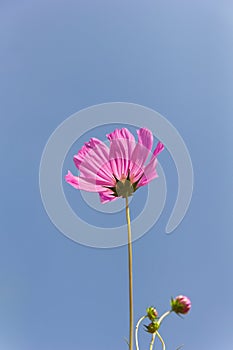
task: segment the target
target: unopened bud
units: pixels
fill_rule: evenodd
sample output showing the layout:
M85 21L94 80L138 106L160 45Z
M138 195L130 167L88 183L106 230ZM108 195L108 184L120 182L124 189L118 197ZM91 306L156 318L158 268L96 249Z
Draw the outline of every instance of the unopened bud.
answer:
M146 330L148 333L152 333L152 334L156 332L159 328L160 326L158 322L153 322L148 325L149 326L144 325L146 329Z
M179 295L181 296L177 296L175 299L171 299L171 307L172 311L176 312L178 314L187 314L191 308L191 302L189 298L185 296Z
M150 306L152 307L148 307L146 311L147 312L147 316L151 321L155 320L158 316L158 312L157 311L154 307Z

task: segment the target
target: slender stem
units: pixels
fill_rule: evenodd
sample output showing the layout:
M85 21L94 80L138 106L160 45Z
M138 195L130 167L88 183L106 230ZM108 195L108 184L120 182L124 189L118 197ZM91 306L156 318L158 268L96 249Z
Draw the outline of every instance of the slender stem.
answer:
M136 350L139 350L138 337L138 331L140 323L148 316L144 316L142 317L141 317L137 323L135 330L135 336Z
M169 314L173 311L171 310L170 310L166 312L159 318L158 322L160 326L161 323L164 319L166 317L169 315L171 315Z
M162 344L162 350L166 350L165 344L163 340L163 339L159 333L158 331L157 333L158 337L160 340Z
M151 341L149 350L152 350L153 348L154 343L157 332L153 333Z
M128 197L126 197L126 215L128 230L128 260L129 280L129 328L129 350L133 350L133 301L133 280L132 261L132 248L131 229L130 214L129 210Z

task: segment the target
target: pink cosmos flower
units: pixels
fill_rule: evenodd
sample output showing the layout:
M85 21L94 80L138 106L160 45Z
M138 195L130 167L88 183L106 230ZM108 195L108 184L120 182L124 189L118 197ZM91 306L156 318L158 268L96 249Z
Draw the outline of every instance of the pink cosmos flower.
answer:
M146 185L155 178L158 177L156 170L157 160L157 156L164 148L163 144L159 141L147 165L145 163L152 149L153 143L153 135L151 131L143 127L137 131L138 137L137 144L134 137L127 128L117 129L106 136L110 142L110 148L103 142L96 138L91 138L74 157L74 162L80 173L79 176L74 176L69 170L65 178L68 183L77 189L98 193L102 203L112 201L120 197L126 197L131 195L139 188Z

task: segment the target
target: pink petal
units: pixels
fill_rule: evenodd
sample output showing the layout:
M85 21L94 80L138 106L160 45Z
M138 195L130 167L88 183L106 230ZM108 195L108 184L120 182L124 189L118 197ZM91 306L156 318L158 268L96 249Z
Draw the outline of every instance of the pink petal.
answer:
M153 135L151 131L149 129L145 128L142 128L137 131L138 137L138 143L141 144L150 152L152 148L153 144Z
M123 128L121 129L117 129L115 130L111 133L106 135L109 140L111 141L115 139L126 139L132 141L130 142L135 142L134 136L133 136L127 128Z
M92 181L94 179L84 179L81 177L74 176L69 170L67 174L65 177L66 182L73 186L74 188L87 191L90 192L98 192L103 191L103 186L99 185Z
M104 192L100 192L99 195L101 203L103 203L103 204L108 202L116 200L118 197L113 196L110 192L111 191L108 191Z
M148 156L151 151L153 143L153 136L152 132L148 129L144 128L142 128L137 131L138 135L138 142L136 146L132 155L132 167L130 173L132 181L134 182L138 180L142 174L144 165Z
M145 168L144 169L144 174L140 180L139 181L137 187L139 187L147 185L149 182L158 177L158 176L156 169L157 161L156 157L153 161L149 162Z
M159 153L161 153L162 150L163 152L164 146L161 142L158 142L158 143L153 153L153 156L156 157L157 157Z
M77 155L74 156L74 160L75 164L80 171L80 175L84 178L92 178L92 182L101 184L107 186L115 186L115 180L112 174L112 170L108 160L109 152L109 148L101 141L92 137L89 142L84 145Z
M79 189L79 186L78 177L74 176L69 170L67 174L65 177L66 182L73 186L74 188Z
M156 178L158 177L157 170L156 172L157 159L157 155L164 149L164 145L160 142L159 141L154 151L149 163L147 165L144 169L144 174L140 180L137 186L138 187L146 185L151 181Z
M85 158L91 150L95 149L98 145L103 144L105 147L105 157L107 160L108 152L108 147L104 144L99 139L95 138L91 138L89 142L86 142L82 148L78 151L77 155L74 156L74 162L77 168L79 169L81 164L85 159Z
M110 141L110 150L109 159L112 171L112 172L116 177L119 180L128 176L128 172L130 167L132 154L135 147L135 141L134 136L130 133L128 129L125 128L121 129L116 129L113 133L106 135Z

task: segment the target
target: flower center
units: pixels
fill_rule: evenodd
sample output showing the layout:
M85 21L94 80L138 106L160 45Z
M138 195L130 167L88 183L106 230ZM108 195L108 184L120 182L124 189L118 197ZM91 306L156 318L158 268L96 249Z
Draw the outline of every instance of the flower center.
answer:
M122 180L117 182L116 185L115 190L118 197L122 197L125 198L130 196L134 193L135 189L133 185L130 181L131 180L126 179L122 179Z
M132 178L130 181L130 173L128 173L127 179L123 174L119 181L113 173L113 176L116 181L116 183L114 187L103 186L113 191L113 195L117 197L121 197L125 198L133 195L133 194L138 188L137 186L140 180L144 174L142 174L140 178L135 182L132 181Z

